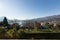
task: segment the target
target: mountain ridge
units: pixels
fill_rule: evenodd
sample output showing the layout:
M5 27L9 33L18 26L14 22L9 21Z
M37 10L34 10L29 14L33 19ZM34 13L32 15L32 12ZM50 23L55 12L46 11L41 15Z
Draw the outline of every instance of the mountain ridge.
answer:
M35 21L40 22L47 22L58 21L60 22L60 15L52 15L54 16L50 16L38 18L27 20L17 20L19 19L15 20L12 20L8 19L9 24L10 23L14 23L16 20L17 24L19 22L24 22L28 21L35 22ZM2 21L4 17L0 17L0 21Z

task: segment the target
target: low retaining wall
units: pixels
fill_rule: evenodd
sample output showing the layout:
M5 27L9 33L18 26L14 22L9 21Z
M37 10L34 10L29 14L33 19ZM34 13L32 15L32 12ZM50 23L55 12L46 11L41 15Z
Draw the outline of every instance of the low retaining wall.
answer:
M22 35L21 39L28 39L32 38L37 39L60 39L60 33L26 33Z

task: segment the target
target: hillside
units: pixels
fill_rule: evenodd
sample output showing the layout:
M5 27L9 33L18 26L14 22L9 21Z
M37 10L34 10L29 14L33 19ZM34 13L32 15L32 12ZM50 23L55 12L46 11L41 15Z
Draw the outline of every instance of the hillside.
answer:
M15 22L20 23L28 21L33 22L37 21L38 22L53 22L51 21L56 22L60 22L60 15L52 15L54 16L50 16L38 18L27 20L18 20L18 19L16 20L12 20L8 19L9 24L10 23L14 23ZM2 21L4 17L0 17L0 21Z

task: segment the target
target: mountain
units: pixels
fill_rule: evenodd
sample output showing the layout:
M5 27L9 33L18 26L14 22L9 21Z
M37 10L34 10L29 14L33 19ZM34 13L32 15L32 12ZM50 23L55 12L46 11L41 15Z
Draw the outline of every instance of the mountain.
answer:
M56 22L60 22L60 15L52 15L54 16L50 16L38 18L27 20L21 20L15 19L17 20L12 20L8 19L8 21L10 24L16 22L20 24L24 22L30 22L28 21L32 22L36 22L34 21L41 22L53 22L51 21ZM0 17L0 21L3 21L4 17Z
M53 22L51 21L55 22L59 21L60 23L60 15L52 15L54 16L50 16L39 18L33 19L30 21L36 22L34 21L41 22Z

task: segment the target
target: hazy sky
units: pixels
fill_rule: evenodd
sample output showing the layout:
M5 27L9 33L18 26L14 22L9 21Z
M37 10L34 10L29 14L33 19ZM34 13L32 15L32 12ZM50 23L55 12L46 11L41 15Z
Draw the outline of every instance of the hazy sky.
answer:
M54 15L59 15L60 13L60 0L0 0L0 17L3 16L5 16L10 19L21 19L19 20L29 19L42 17Z

